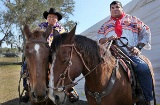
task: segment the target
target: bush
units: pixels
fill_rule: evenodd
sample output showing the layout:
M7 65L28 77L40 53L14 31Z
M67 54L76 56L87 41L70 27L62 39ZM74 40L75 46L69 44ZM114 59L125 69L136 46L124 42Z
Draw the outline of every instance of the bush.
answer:
M14 53L4 53L2 54L6 57L19 57L18 54Z

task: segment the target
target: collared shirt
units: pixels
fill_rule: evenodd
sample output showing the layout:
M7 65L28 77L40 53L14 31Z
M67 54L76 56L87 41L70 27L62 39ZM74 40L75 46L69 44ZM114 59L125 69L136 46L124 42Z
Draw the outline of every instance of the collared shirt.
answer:
M65 31L65 29L58 23L56 23L53 27L53 29L54 29L60 34L64 33ZM48 22L41 22L43 23L39 24L39 28L44 31L45 31L48 25ZM52 41L54 37L53 33L52 35L53 31L52 29L52 31L47 40L49 42L49 46L51 46Z
M134 47L138 45L138 43L143 43L145 44L144 48L150 50L151 48L151 35L149 27L145 24L138 18L134 16L131 16L127 14L119 21L121 21L122 29L122 36L120 37L126 37L128 40L128 46L130 47ZM109 19L111 20L109 20L103 24L98 32L97 39L95 39L99 42L100 39L103 38L107 37L108 38L112 36L112 35L116 35L115 30L115 20ZM124 49L128 52L126 48L124 48ZM122 41L126 41L124 40L122 39ZM119 44L120 45L121 45L120 41Z

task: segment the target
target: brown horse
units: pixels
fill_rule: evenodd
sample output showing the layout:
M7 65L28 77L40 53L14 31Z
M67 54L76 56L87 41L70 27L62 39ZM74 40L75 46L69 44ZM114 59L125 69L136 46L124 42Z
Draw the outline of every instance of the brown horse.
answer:
M48 101L46 100L50 100L48 98L48 87L47 89L48 81L48 74L49 60L49 56L50 50L48 44L48 42L46 41L48 37L51 32L52 28L51 26L48 27L45 32L36 30L32 32L30 30L28 26L26 24L24 28L24 34L26 39L25 48L25 52L24 50L25 56L25 57L27 65L27 71L29 76L28 77L28 90L31 103L31 105L54 105L52 104L47 104Z
M131 84L129 81L127 73L124 71L122 67L111 53L109 50L107 52L103 53L103 48L94 41L84 36L79 35L75 35L75 31L76 27L75 28L71 30L71 32L59 35L59 36L54 37L54 39L51 46L52 54L52 60L53 58L52 66L51 70L52 70L50 82L50 91L49 91L51 95L50 98L55 102L60 101L57 103L63 103L66 95L66 90L71 87L77 84L73 82L81 73L84 75L85 79L85 89L86 97L88 101L89 105L132 105L132 91ZM103 60L102 58L103 55ZM58 99L60 100L55 100Z

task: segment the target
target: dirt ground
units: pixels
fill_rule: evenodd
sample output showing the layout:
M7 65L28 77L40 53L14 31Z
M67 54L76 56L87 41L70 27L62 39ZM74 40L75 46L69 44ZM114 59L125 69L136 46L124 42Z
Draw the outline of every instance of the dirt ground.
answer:
M18 86L19 78L21 77L19 77L21 66L19 65L12 65L4 66L0 65L0 105L19 105L19 99ZM87 105L87 102L85 101L80 100L80 101L77 102L73 105ZM28 103L26 104L22 103L20 104L23 105L31 105ZM22 89L22 85L21 83L21 87Z

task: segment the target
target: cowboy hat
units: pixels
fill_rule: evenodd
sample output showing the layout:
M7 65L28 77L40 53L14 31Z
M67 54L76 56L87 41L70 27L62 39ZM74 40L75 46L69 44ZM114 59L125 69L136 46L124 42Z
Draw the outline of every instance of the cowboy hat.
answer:
M44 11L43 15L46 20L48 15L49 14L53 14L57 15L58 19L58 21L62 19L62 17L61 13L57 12L55 8L50 8L49 12L45 11Z

